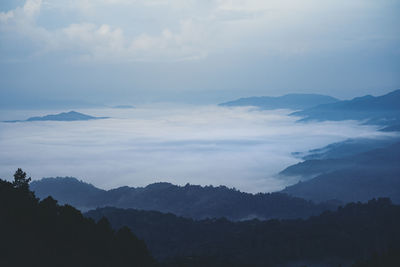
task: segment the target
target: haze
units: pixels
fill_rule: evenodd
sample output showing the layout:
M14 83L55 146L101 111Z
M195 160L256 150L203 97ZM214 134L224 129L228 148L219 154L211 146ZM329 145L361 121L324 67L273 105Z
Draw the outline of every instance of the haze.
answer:
M205 103L214 104L240 97L256 95L281 95L285 93L323 93L344 99L367 94L380 95L400 87L400 26L400 0L357 0L353 1L337 0L318 1L314 0L291 1L273 0L210 0L206 1L186 0L84 0L63 1L59 0L5 0L0 2L0 103L2 108L56 108L62 106L84 106L108 104L138 104L158 102Z
M250 192L269 192L278 190L297 181L278 178L277 174L286 167L301 161L290 154L295 151L305 151L349 138L365 137L372 138L384 138L393 134L378 132L374 126L361 126L354 122L295 123L297 118L287 116L288 110L263 111L250 108L228 108L213 106L161 106L157 108L150 106L143 106L135 109L121 110L110 109L88 110L79 110L100 116L111 116L111 119L74 122L36 122L0 123L0 177L11 177L13 170L22 166L36 179L51 176L74 176L103 188L111 188L119 186L144 186L150 183L162 181L178 184L224 185ZM24 111L29 114L43 115L47 112L40 112ZM22 118L25 114L15 113Z

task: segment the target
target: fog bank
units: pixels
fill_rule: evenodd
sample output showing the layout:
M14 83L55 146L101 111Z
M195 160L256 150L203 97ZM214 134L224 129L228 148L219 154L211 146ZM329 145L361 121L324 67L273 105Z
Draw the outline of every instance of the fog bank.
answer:
M290 154L295 151L305 151L349 138L363 137L382 138L390 134L378 132L374 126L362 126L350 121L342 122L328 122L294 123L298 118L288 116L289 110L262 111L250 108L229 108L213 106L186 106L176 107L160 105L120 110L116 109L76 110L94 116L110 116L112 119L71 122L38 122L0 123L0 177L9 179L17 168L21 167L34 179L53 176L73 176L105 189L121 186L144 186L152 182L164 181L176 184L224 185L250 192L269 192L279 190L294 182L277 178L276 174L286 167L299 161ZM20 119L35 115L47 115L50 111L20 112L3 113L2 119Z

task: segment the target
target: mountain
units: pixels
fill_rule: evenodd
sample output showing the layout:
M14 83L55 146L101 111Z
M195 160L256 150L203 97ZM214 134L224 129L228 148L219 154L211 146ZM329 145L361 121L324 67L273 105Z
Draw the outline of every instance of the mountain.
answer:
M390 132L400 132L400 124L392 124L392 125L384 127L385 128L381 129L381 131Z
M41 199L51 196L58 200L60 203L73 205L83 211L106 205L106 202L101 202L101 199L104 199L107 191L97 188L90 184L84 182L72 177L66 177L62 178L59 177L55 178L44 178L38 181L33 181L30 185L30 189Z
M126 227L113 230L106 219L101 219L96 222L83 216L80 211L68 205L62 206L58 205L56 200L49 198L39 201L32 192L21 186L19 186L0 179L0 266L20 267L25 266L39 266L43 267L52 266L68 267L75 266L79 267L96 266L114 266L118 267L133 266L155 266L155 261L151 256L144 242L140 240Z
M309 177L316 174L325 173L341 169L355 169L370 170L374 169L381 170L390 170L397 171L400 167L399 163L400 161L400 141L382 148L372 149L368 150L368 151L347 156L334 158L329 156L335 153L327 153L321 155L318 154L306 156L312 158L288 167L279 173L282 175L291 176L300 176ZM320 160L316 157L320 155Z
M334 209L338 203L327 203L315 204L309 201L279 193L267 193L251 194L242 192L222 186L217 187L209 186L203 187L194 185L178 186L167 183L155 183L142 188L122 187L106 191L102 190L73 178L45 178L39 181L32 182L30 187L40 199L50 195L63 203L67 203L85 211L99 207L110 206L122 208L131 208L173 213L182 216L195 219L199 219L219 217L224 217L234 220L241 220L253 218L267 219L272 218L303 218L318 214L327 209Z
M97 221L104 216L108 219L113 227L128 226L140 238L146 242L153 256L163 263L162 266L287 266L348 266L355 261L367 258L374 253L386 253L389 249L399 251L400 245L400 206L394 205L387 199L377 199L364 204L358 203L351 203L333 212L326 212L318 216L312 217L306 220L272 220L264 221L254 220L239 222L231 222L225 219L211 219L199 221L195 221L170 214L155 212L109 208L105 208L89 211L84 215Z
M400 137L385 137L383 138L354 138L343 141L330 144L322 148L313 149L306 152L299 152L291 153L295 156L300 157L304 160L310 160L315 159L319 160L324 159L335 159L354 155L372 150L378 148L382 148L400 141Z
M290 114L292 115L302 117L301 121L307 121L314 120L321 121L330 120L334 121L347 120L362 120L370 124L376 124L388 126L400 124L400 90L397 90L385 95L376 97L369 95L362 97L358 97L351 100L340 101L333 103L323 104Z
M341 158L308 160L289 167L282 171L280 175L303 177L303 180L307 180L288 187L282 191L283 193L315 201L324 201L334 199L346 202L353 201L365 201L374 197L390 197L395 203L400 203L400 142L388 146Z
M22 120L6 121L4 122L21 122L42 121L83 121L101 119L105 119L109 117L96 117L77 112L73 111L69 111L71 112L65 112L57 114L53 114L40 117L31 117L26 120Z
M117 109L131 109L136 108L132 105L115 105L117 106L112 106L112 108Z
M219 104L221 106L254 106L259 107L263 109L286 109L299 110L312 107L318 105L323 104L334 103L338 101L338 99L329 96L316 94L288 94L283 96L277 97L273 97L265 96L257 97L241 98L237 100L232 101Z

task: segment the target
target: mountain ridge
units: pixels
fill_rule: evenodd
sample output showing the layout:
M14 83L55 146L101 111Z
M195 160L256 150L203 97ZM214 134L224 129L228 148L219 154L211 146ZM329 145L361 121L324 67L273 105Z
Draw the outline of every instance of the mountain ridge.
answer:
M265 96L241 98L236 100L220 103L219 106L254 106L259 107L265 109L289 109L296 110L303 109L321 104L331 103L339 101L339 100L330 96L318 94L286 94L286 95L275 97Z
M305 177L302 182L286 187L282 192L291 195L315 201L325 201L333 198L344 202L357 201L364 201L373 197L389 197L396 203L400 203L400 163L400 141L391 145L340 158L316 159L306 160L300 163L290 166L281 172L281 175Z
M44 121L86 121L91 120L106 119L110 117L96 117L81 113L74 111L70 111L68 112L63 112L56 114L51 114L43 116L39 116L31 117L25 120L16 120L2 121L5 122L11 123L18 122L23 122Z
M374 96L368 95L354 98L350 100L345 100L334 103L323 104L313 107L292 113L289 115L301 117L300 121L304 122L309 121L322 121L331 120L335 121L346 120L358 120L363 121L368 124L374 124L386 126L396 125L400 124L400 89L399 89L380 96Z
M328 211L304 220L274 220L260 221L256 219L238 222L232 222L222 218L197 221L168 214L152 211L144 211L129 209L120 209L108 207L89 211L84 215L97 221L103 217L107 218L113 227L127 226L140 238L144 240L155 258L172 266L322 266L349 266L356 260L388 247L399 248L400 234L398 224L400 219L399 206L392 204L390 199L372 199L366 203L350 203L333 211Z
M199 219L219 217L224 217L234 220L241 220L251 218L267 219L272 218L302 218L318 214L325 210L337 207L338 203L334 202L329 202L318 204L281 193L266 193L252 194L242 192L222 186L217 187L192 185L178 186L168 183L156 183L143 187L120 187L106 191L78 181L76 178L64 178L48 178L30 183L31 189L39 198L44 198L50 195L58 200L63 204L69 204L83 210L93 209L98 207L111 206L121 208L131 208L173 213L177 215L195 219Z

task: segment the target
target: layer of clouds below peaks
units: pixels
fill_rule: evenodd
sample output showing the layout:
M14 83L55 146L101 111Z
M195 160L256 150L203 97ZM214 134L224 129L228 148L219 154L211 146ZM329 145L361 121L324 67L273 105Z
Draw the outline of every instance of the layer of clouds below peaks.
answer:
M115 110L107 109L82 111L94 115L109 116L113 119L79 122L56 122L0 123L0 178L10 178L17 167L21 167L35 179L52 176L73 176L103 188L111 188L119 186L143 186L153 182L165 181L177 184L225 185L249 192L276 191L293 182L275 177L277 173L286 167L299 161L290 154L295 151L305 151L349 138L364 137L378 138L386 135L368 126L359 126L355 122L295 123L295 118L287 116L288 111L260 111L243 108L207 107L158 107L146 107L129 110ZM49 113L36 111L35 115L43 115ZM26 114L17 113L13 116L25 116ZM6 113L11 117L13 113Z

